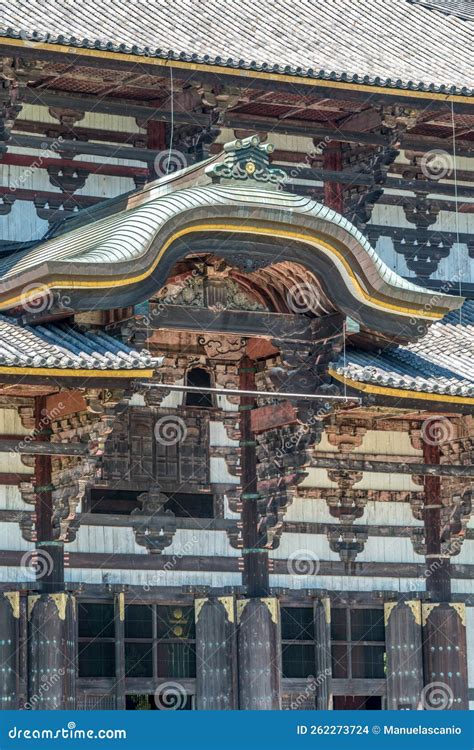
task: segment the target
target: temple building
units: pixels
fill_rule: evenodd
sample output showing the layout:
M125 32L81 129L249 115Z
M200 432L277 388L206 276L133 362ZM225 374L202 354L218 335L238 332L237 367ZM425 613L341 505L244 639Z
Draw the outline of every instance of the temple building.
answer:
M47 4L11 0L0 26L0 477L0 705L2 709L259 710L341 709L460 710L474 706L474 525L471 519L474 469L474 99L471 56L474 14L462 0L344 0L317 4L238 0L139 2L53 0Z

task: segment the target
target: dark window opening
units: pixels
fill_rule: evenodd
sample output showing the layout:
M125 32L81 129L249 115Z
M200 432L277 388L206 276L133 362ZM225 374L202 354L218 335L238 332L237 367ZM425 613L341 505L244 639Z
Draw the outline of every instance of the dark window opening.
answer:
M284 678L303 678L316 675L316 659L313 609L309 607L289 607L281 609L282 657L282 673Z
M354 678L381 679L385 678L385 637L384 614L382 609L368 608L332 608L331 617L332 661L332 670L334 679L350 679Z
M130 515L135 509L139 509L141 505L138 499L140 492L130 491L122 491L102 489L92 489L90 493L89 506L89 512L97 514ZM164 511L171 510L176 517L203 518L214 518L214 499L212 494L206 493L165 493L168 499L164 506Z
M178 692L172 694L160 693L159 691L154 695L150 695L134 694L126 695L126 701L125 706L126 710L193 710L193 699L191 695L185 695Z
M208 388L212 387L210 374L204 368L196 367L189 370L186 377L186 385L201 388ZM185 396L184 405L186 406L204 408L213 408L213 401L212 394L208 393L201 393L194 391L186 391Z
M114 604L88 603L80 602L78 608L78 669L79 677L115 677L115 637Z
M382 700L381 696L334 696L333 701L333 706L334 710L382 710Z
M194 608L175 605L150 605L128 605L125 611L125 677L182 678L194 678L196 674Z

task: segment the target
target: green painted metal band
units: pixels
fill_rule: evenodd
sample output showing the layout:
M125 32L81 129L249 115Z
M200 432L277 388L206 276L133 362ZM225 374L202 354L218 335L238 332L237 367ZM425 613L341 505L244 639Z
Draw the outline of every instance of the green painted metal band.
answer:
M256 500L261 498L262 496L258 493L242 493L241 495L241 499L246 500Z
M242 447L255 447L257 444L258 443L254 440L242 440L244 441L239 441L239 446Z
M239 405L238 410L240 411L244 411L251 410L255 408L254 405L250 404L245 404L247 405Z
M249 548L246 548L242 549L242 554L264 553L266 554L269 550L262 548L253 548L247 549Z
M55 490L54 485L50 484L43 486L35 486L34 489L35 492L47 492Z

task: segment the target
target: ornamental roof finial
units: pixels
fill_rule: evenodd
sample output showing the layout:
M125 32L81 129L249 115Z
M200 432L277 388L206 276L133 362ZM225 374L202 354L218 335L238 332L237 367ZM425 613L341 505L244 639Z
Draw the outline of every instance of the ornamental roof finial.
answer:
M238 139L224 145L225 161L208 166L205 171L211 178L214 183L222 182L226 183L245 180L256 183L266 183L268 187L282 184L286 179L286 174L283 170L270 166L269 156L274 150L274 145L269 143L261 144L258 134L242 139Z

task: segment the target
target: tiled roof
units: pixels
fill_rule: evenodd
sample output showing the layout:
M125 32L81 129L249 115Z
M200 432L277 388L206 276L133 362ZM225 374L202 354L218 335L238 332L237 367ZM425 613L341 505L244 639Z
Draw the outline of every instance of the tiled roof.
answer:
M451 312L442 320L432 325L426 335L416 342L379 353L375 352L348 349L346 355L346 365L341 357L332 368L336 373L354 381L392 388L439 394L474 397L474 300L467 300L461 310Z
M102 370L126 370L145 369L158 366L162 360L150 356L148 352L134 350L104 332L80 331L69 326L48 324L35 326L23 326L0 314L0 366L15 367Z
M409 0L409 2L423 6L440 12L446 15L452 15L465 20L474 21L474 4L473 0Z
M317 3L312 0L261 0L257 3L252 0L154 0L146 2L114 0L82 0L76 4L69 0L11 0L2 7L0 34L6 37L144 56L244 69L413 90L452 91L472 96L473 82L471 59L474 24L452 15L448 16L407 0L333 0Z

